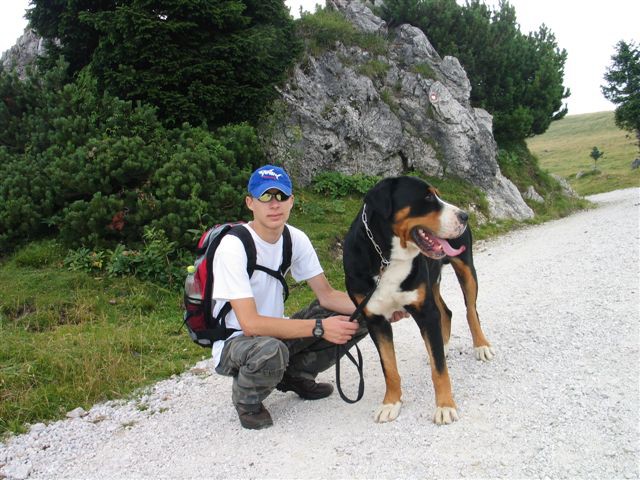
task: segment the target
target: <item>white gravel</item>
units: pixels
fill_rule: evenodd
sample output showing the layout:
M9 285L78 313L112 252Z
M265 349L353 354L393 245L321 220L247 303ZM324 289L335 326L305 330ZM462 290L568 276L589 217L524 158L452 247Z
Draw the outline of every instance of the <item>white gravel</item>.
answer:
M275 421L274 428L252 432L241 428L230 400L230 379L210 373L210 361L201 362L190 372L159 383L135 401L111 402L94 406L89 412L75 411L72 418L48 424L33 425L28 433L0 443L0 475L10 479L261 478L639 478L639 394L640 189L628 189L591 197L599 208L477 244L475 253L480 285L479 309L485 332L498 354L488 363L475 361L460 292L450 268L443 277L443 295L455 315L448 362L460 419L452 425L438 427L431 422L434 398L424 347L411 319L395 325L399 368L403 379L403 410L395 423L375 424L372 416L384 393L383 377L371 339L361 342L365 358L366 392L362 401L352 406L342 402L337 394L319 402L303 401L291 393L274 392L265 403ZM354 396L357 378L350 363L344 362L344 386ZM334 370L321 374L322 380L334 382Z

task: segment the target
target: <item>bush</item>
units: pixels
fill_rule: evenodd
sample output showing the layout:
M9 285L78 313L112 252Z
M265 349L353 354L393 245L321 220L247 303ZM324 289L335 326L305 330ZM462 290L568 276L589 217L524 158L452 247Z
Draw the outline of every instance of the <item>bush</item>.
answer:
M327 195L334 199L336 198L354 194L364 194L376 184L382 177L370 176L359 174L349 176L336 172L325 172L316 176L312 182L312 188L315 192Z
M132 246L139 244L145 226L149 225L164 232L171 241L177 242L180 247L193 247L193 237L189 230L194 229L204 230L208 226L230 219L241 219L245 185L253 164L244 166L236 164L234 152L225 148L209 131L184 125L183 129L164 132L169 136L159 144L151 144L139 149L139 156L133 156L132 164L141 166L149 162L152 167L147 171L143 182L137 182L129 186L120 181L121 188L107 195L98 190L89 199L75 201L62 210L55 218L55 222L65 243L71 246L85 245L105 247L119 242Z
M240 219L243 213L246 183L253 168L252 164L242 165L236 162L235 152L226 148L208 132L200 129L193 129L189 127L181 132L168 159L150 178L145 197L138 202L137 210L151 220L151 225L165 231L170 239L178 242L180 246L192 246L193 239L188 229L197 227L203 230L209 226L229 220ZM144 220L138 224L144 225Z
M129 249L120 243L113 249L100 250L83 247L73 250L69 250L64 260L64 266L73 271L81 271L96 274L105 274L110 277L135 276L140 279L150 281L174 290L180 288L185 275L185 266L192 261L191 256L188 252L178 249L175 242L169 241L163 231L152 227L144 228L143 243L139 249Z
M247 124L230 125L213 132L185 124L177 129L167 129L160 123L153 108L145 105L137 105L97 93L95 82L85 71L71 84L61 85L61 72L51 71L41 78L20 82L0 72L0 94L9 99L16 98L20 108L8 109L5 103L0 103L0 129L4 134L0 159L0 252L9 250L26 241L58 232L65 245L73 247L106 248L122 243L134 248L142 244L144 228L150 226L165 233L168 240L180 247L193 247L192 229L204 230L208 226L228 220L241 218L245 185L249 174L264 158L255 130Z
M6 149L0 147L0 210L0 252L11 246L28 241L43 235L49 231L46 221L50 214L55 211L55 191L44 173L45 166L39 158L23 155L9 155Z

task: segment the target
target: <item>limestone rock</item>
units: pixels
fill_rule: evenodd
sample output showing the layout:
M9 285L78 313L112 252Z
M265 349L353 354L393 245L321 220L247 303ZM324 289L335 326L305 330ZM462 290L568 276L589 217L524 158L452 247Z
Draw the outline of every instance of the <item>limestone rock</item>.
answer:
M529 186L523 195L524 198L538 203L544 203L544 198L537 192L533 186Z
M492 183L484 188L489 205L489 209L492 217L501 219L510 218L521 220L527 219L533 217L533 212L524 201L516 186L498 171Z
M404 25L391 29L364 4L353 0L328 0L327 5L340 10L362 32L387 36L388 46L387 54L377 56L357 46L346 46L340 43L317 57L309 56L294 68L293 74L281 90L281 104L277 118L271 120L269 133L264 135L266 149L272 158L283 162L299 185L307 185L319 172L336 171L348 174L361 173L371 175L392 176L418 170L435 177L456 176L465 179L481 188L488 196L491 218L529 219L534 215L514 185L501 174L496 158L497 146L492 134L492 116L484 110L470 107L471 85L457 58L447 56L443 60L421 30L410 25ZM372 70L366 67L385 65Z
M71 418L81 418L87 415L87 412L81 407L77 407L77 408L71 411L67 412L66 417Z
M368 33L381 34L386 35L388 31L386 22L372 13L370 9L363 4L346 0L328 0L327 4L331 6L334 9L344 11L348 19L352 23L361 31Z
M555 174L550 175L560 184L562 191L565 196L574 198L578 198L579 196L575 190L571 187L567 180L559 175Z
M45 53L44 39L35 34L33 30L27 28L21 37L19 37L15 45L8 50L4 52L0 58L0 62L5 70L15 70L20 78L25 77L27 67L35 62L36 58Z

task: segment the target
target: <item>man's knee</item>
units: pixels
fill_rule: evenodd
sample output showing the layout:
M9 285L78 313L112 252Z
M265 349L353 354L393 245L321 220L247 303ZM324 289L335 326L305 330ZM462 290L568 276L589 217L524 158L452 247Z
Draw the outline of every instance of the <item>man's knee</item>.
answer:
M245 365L249 372L259 372L264 375L275 376L282 375L289 361L289 351L287 347L281 340L271 337L258 337L254 346L248 354Z

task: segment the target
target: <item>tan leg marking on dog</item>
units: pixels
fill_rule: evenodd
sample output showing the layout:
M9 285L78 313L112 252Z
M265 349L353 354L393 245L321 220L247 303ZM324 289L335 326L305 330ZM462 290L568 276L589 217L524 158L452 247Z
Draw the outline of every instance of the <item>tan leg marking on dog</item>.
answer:
M471 269L461 260L457 258L451 258L451 263L460 282L464 297L466 307L468 324L471 332L476 359L483 361L491 360L495 356L495 351L483 333L480 323L476 307L477 293L477 283L473 276Z
M457 408L453 398L451 384L445 358L445 364L442 372L439 372L436 367L429 341L426 335L423 337L430 359L430 364L436 400L436 409L433 416L433 420L437 425L449 424L458 419Z
M443 342L445 346L445 355L447 354L448 346L450 340L451 330L451 318L447 312L448 309L440 293L440 284L436 283L432 288L435 302L438 309L440 313Z
M375 421L381 423L392 421L398 417L401 409L401 381L398 373L395 352L393 343L385 339L380 339L378 346L383 368L383 373L385 378L386 390L382 405L376 411L374 417Z

